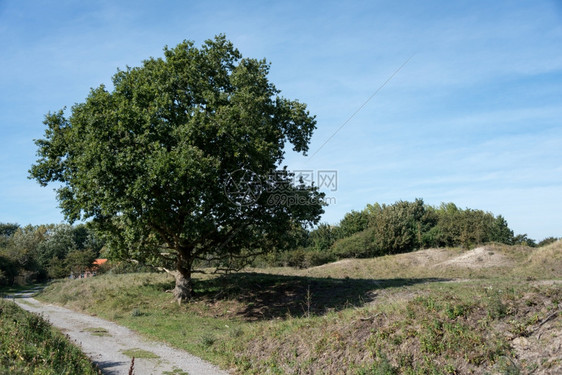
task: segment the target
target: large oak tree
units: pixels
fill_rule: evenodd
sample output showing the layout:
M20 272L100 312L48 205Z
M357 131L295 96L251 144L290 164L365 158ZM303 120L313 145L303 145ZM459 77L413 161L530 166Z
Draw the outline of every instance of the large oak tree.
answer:
M89 219L105 237L107 245L115 255L140 259L161 257L175 264L176 286L173 294L180 300L190 297L192 289L191 277L196 259L214 259L227 268L232 260L283 247L288 241L287 233L296 226L316 223L323 211L322 194L314 187L293 180L294 176L281 166L287 144L291 144L294 151L305 153L316 123L303 103L278 96L280 92L268 79L269 63L245 57L221 34L198 48L187 40L172 48L164 47L164 58L148 58L141 66L120 71L114 75L112 91L102 85L92 90L84 102L73 105L69 115L63 110L47 114L44 123L47 127L44 138L36 140L39 158L30 171L30 176L44 186L52 182L58 183L57 194L61 209L69 221Z

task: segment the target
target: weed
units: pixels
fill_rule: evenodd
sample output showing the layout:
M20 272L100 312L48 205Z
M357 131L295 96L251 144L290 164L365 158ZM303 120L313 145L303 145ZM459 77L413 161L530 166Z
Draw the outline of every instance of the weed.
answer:
M134 308L131 312L131 316L134 317L138 317L143 315L143 314L139 308Z
M372 366L367 368L357 370L357 375L394 375L398 373L397 369L392 365L385 354L379 354L379 358L376 359Z
M206 334L200 337L200 343L203 347L208 348L214 345L216 341L216 339L214 335L208 334Z
M428 310L434 311L438 309L438 303L433 296L421 296L417 297L415 301L419 303L423 306Z
M503 356L505 357L500 357L498 362L496 365L496 367L499 372L504 375L517 375L521 374L521 371L519 367L508 357Z
M238 338L244 335L244 330L240 327L236 327L230 330L230 337L234 338Z
M468 308L469 307L463 304L455 304L447 303L445 307L445 312L448 318L451 319L455 319L458 317L466 315Z
M430 322L425 324L425 326L420 335L420 342L422 351L429 353L437 354L443 351L444 347L442 338L443 336L442 324L439 320L435 319Z
M488 317L492 319L500 319L506 316L507 312L507 307L502 301L500 293L496 291L492 291L488 297Z
M528 325L523 322L514 319L510 321L511 327L511 333L516 336L524 336L522 337L528 336L527 326Z

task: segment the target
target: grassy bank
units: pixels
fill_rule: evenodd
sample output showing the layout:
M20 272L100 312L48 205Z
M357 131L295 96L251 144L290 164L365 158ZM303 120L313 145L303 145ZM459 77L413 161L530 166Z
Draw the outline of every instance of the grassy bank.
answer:
M0 374L17 374L50 375L99 374L87 357L75 346L68 341L62 334L55 330L41 317L23 310L14 303L0 299Z
M167 275L155 274L108 275L86 280L57 282L45 290L41 299L99 315L186 350L239 373L256 374L312 373L317 374L393 374L538 373L554 373L562 369L560 348L562 334L561 301L561 247L559 243L542 249L516 248L493 246L470 252L457 249L427 251L366 260L347 260L307 270L273 269L235 274L227 277L200 279L195 283L195 298L189 303L178 306L165 291L173 288L173 280Z

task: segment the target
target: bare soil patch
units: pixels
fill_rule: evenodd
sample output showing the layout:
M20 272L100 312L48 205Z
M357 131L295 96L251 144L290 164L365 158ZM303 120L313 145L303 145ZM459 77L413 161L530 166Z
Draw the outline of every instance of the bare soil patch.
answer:
M544 325L538 330L528 337L521 336L512 340L511 344L515 353L522 364L526 364L528 369L534 374L541 375L562 374L562 326L559 319L557 322L549 322ZM542 364L539 369L539 363Z
M411 266L417 267L424 266L431 266L444 261L451 257L452 253L451 250L445 249L426 249L410 253L402 254L397 255L397 261L406 265Z

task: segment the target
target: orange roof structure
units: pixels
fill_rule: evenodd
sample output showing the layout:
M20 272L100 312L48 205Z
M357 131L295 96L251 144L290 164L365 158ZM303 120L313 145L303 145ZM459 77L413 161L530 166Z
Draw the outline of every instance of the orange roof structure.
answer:
M96 259L93 263L94 266L100 266L106 263L107 261L107 259Z

